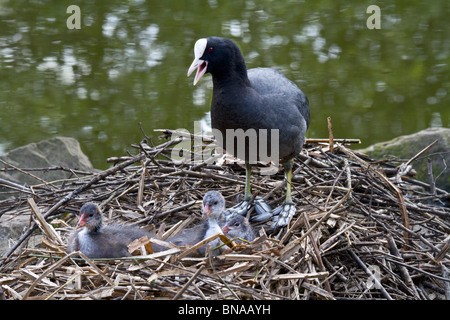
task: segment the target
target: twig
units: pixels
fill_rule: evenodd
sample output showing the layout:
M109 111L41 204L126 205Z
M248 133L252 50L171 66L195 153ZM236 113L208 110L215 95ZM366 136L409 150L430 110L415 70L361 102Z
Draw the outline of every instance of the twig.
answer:
M315 238L311 232L310 235L310 241L312 245L317 261L319 267L322 272L327 272L322 260L321 253ZM324 282L326 291L331 295L332 295L332 290L328 281L326 279ZM306 227L310 229L309 221L308 220L305 211L303 214Z
M177 292L177 293L173 298L173 300L177 300L178 298L182 296L182 295L191 284L198 276L204 269L205 267L203 264L194 274L183 287L182 289Z
M397 197L399 201L399 206L403 224L406 229L410 229L408 213L406 208L404 199L401 190L397 187L383 174L358 157L350 150L339 144L338 149L360 164L363 168L375 174L395 192ZM406 231L402 234L407 245L409 242L408 234Z
M407 268L417 271L423 274L431 277L437 279L447 282L450 282L450 278L446 277L442 277L431 273L403 262L392 259L389 257L384 257L386 260L399 265L404 266Z
M450 282L446 281L445 283L444 281L445 295L446 300L450 300ZM442 265L442 271L443 277L449 279L450 277L450 273L446 266L443 263Z
M441 247L439 252L436 255L435 260L436 262L440 262L446 255L447 253L450 249L450 235L443 241L445 241L443 246Z
M18 171L35 179L41 182L46 184L47 182L40 178L15 166L0 158L0 162L1 162L6 165Z
M402 266L399 267L400 273L401 275L406 284L412 289L416 298L420 298L416 288L406 267ZM389 249L391 253L392 254L397 257L401 258L401 256L396 245L394 240L392 236L389 236L388 239Z
M33 198L28 198L27 200L33 214L36 216L37 220L43 229L46 235L53 241L60 245L64 245L60 237L55 231L52 226L47 223L45 219L42 215L39 208L35 202Z
M33 194L33 193L32 189L28 188L10 181L0 178L0 185L3 185L12 189L31 194Z
M328 117L327 120L328 124L329 142L329 151L332 152L333 152L334 143L333 134L331 119L331 117Z
M299 238L293 241L300 243L314 230L319 226L327 219L328 219L331 214L335 211L336 211L338 207L342 205L346 200L350 194L350 190L349 190L340 201L336 204L328 211L310 228Z
M333 138L334 143L335 142L338 142L344 144L348 143L351 144L361 144L361 140L359 139L339 139ZM327 139L321 139L307 138L305 141L306 144L328 143L329 143L329 138Z
M24 300L26 300L39 282L48 274L57 268L72 257L79 253L80 252L74 252L70 254L61 259L56 263L52 265L37 278L28 289L22 298Z
M420 156L427 151L438 142L438 139L437 139L434 141L429 145L423 149L410 159L405 163L405 166L407 166Z
M436 189L434 175L433 177L432 160L429 158L427 158L427 166L429 178L430 188L430 194L434 196L436 196Z
M347 250L352 257L358 264L374 282L376 288L380 289L381 292L384 297L388 300L393 300L393 299L383 286L381 284L379 281L372 273L367 267L363 261L354 253L352 249Z

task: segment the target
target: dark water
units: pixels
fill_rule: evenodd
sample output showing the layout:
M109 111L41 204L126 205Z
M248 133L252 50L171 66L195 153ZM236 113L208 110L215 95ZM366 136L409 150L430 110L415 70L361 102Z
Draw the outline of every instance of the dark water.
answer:
M56 0L40 1L0 0L0 154L24 144L59 135L76 137L97 168L106 168L106 157L123 155L125 150L142 138L138 123L142 123L148 135L156 128L185 128L193 131L195 121L207 119L212 86L209 74L194 88L192 84L193 76L186 78L186 72L193 58L193 45L198 38L214 35L231 38L238 43L244 54L248 67L267 66L275 67L300 86L310 99L311 123L307 136L313 138L328 137L326 117L331 116L335 138L361 138L364 146L431 127L448 127L450 114L450 83L449 76L450 54L450 2L446 0L420 1L218 1L68 1ZM381 8L381 29L367 29L366 22L370 15L365 12L372 3ZM68 30L66 22L70 15L66 10L73 3L81 8L81 29Z

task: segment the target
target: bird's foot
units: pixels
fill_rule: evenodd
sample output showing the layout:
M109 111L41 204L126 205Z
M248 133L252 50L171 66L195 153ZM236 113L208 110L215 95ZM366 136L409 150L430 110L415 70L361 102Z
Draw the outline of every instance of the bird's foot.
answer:
M264 222L270 219L274 214L273 210L272 209L262 198L257 196L254 201L255 207L256 216L253 216L251 219L252 222Z
M248 200L243 200L243 201L225 211L224 214L226 218L230 217L235 214L238 214L244 216L246 215L250 206L250 204Z
M295 213L296 212L296 208L294 204L292 203L286 203L281 206L273 210L274 215L278 215L273 218L273 222L271 226L271 228L275 230L281 227L287 226L290 221Z

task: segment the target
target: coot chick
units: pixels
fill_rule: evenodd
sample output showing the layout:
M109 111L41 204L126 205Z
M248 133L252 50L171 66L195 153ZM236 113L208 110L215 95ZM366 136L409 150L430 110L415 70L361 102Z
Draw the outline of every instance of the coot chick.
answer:
M205 193L202 204L202 216L203 220L201 224L185 230L173 237L167 239L167 241L172 243L178 246L193 245L208 237L222 231L220 226L224 225L225 221L223 214L225 207L225 200L220 192L212 190ZM200 251L204 253L204 249Z
M233 215L222 228L223 233L227 235L230 238L236 239L239 238L249 241L253 241L256 237L254 232L251 226L246 218L240 215Z
M110 224L104 226L102 220L102 214L97 205L93 203L85 203L80 210L80 217L76 229L72 234L69 240L69 252L81 251L85 255L90 258L118 258L131 256L127 247L131 242L144 236L151 238L151 234L146 230L131 226ZM155 252L155 246L152 246Z
M278 71L270 68L256 68L247 70L243 56L237 45L229 39L216 37L200 38L195 44L194 49L195 58L188 71L188 76L197 68L194 80L194 86L205 73L211 73L213 84L213 94L211 106L211 122L213 130L220 131L221 137L218 141L219 145L232 155L239 156L236 145L231 149L227 149L227 129L235 130L241 129L245 132L252 128L257 135L256 145L260 148L261 139L260 135L261 129L267 129L266 144L267 155L272 154L271 145L271 139L272 129L274 136L278 131L278 152L279 158L283 165L287 182L285 202L282 207L269 212L263 212L258 220L262 220L274 214L279 214L278 219L271 225L274 229L287 225L296 211L291 195L291 182L293 159L302 149L309 124L309 103L307 97L297 86ZM246 214L251 196L250 186L251 164L255 159L249 151L256 141L245 142L245 157L246 177L245 194L243 202L228 210L228 213ZM263 153L258 151L257 157L260 161Z

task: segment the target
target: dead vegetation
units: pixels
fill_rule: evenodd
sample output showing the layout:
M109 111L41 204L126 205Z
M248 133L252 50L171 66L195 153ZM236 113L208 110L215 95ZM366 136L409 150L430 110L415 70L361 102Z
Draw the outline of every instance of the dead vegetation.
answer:
M20 238L0 260L0 299L11 299L401 299L450 299L449 267L450 223L450 209L443 204L450 197L446 192L412 178L410 168L401 163L381 162L375 163L345 147L345 141L330 143L312 140L295 160L292 190L297 212L288 226L274 232L270 228L270 222L253 226L260 236L250 244L235 241L234 247L215 257L208 251L205 257L190 257L191 248L168 246L166 251L151 254L145 250L135 257L112 260L81 258L65 253L65 242L77 218L75 214L86 201L94 201L101 205L106 220L133 224L156 229L161 240L199 221L201 214L201 199L207 190L220 190L231 207L244 191L245 173L242 165L227 162L223 157L193 162L200 153L211 155L211 150L204 147L211 140L178 133L177 137L155 146L148 137L134 147L134 154L107 160L115 165L98 173L73 171L73 177L64 181L42 182L30 188L20 187L20 194L0 202L0 215L6 213L17 215L32 211L33 220ZM284 175L280 172L272 175L252 175L252 194L262 196L273 208L284 201ZM42 235L41 245L34 247L28 244L30 236ZM184 150L183 158L178 157L181 146ZM170 130L161 130L166 135L172 134Z

